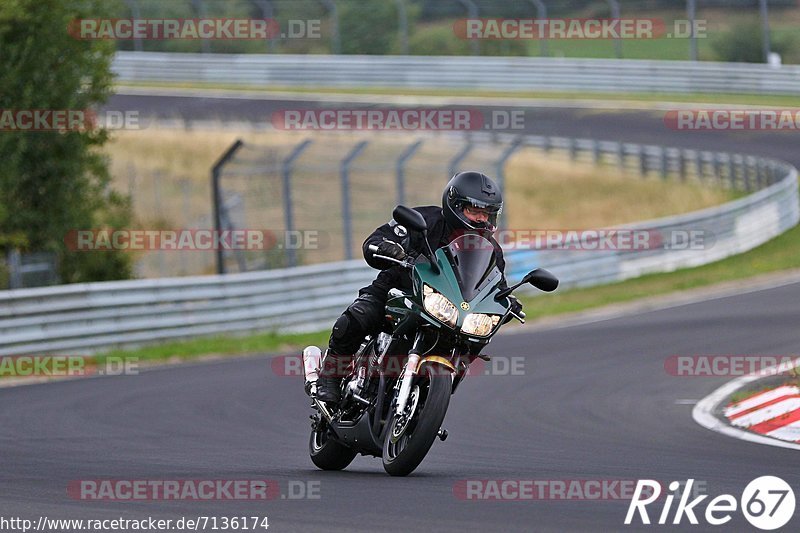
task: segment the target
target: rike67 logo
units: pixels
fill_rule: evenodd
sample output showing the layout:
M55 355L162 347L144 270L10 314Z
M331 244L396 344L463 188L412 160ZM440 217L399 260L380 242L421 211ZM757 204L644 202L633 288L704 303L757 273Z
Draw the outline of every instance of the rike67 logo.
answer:
M668 487L669 491L663 499L663 505L655 523L662 525L669 523L675 525L680 524L684 516L688 522L695 525L699 524L698 515L705 519L705 523L716 526L728 523L739 508L750 525L762 530L775 530L785 525L793 516L795 509L795 495L790 485L780 478L773 476L762 476L751 481L745 488L739 500L729 494L721 494L707 502L704 512L700 512L700 505L709 495L700 495L690 501L694 479L688 479L684 490L680 490L682 484L677 481L671 482ZM654 480L638 480L624 523L628 525L632 524L637 514L642 524L651 524L651 518L648 512L648 506L660 499L662 491L661 484ZM672 506L677 494L679 501L673 513Z

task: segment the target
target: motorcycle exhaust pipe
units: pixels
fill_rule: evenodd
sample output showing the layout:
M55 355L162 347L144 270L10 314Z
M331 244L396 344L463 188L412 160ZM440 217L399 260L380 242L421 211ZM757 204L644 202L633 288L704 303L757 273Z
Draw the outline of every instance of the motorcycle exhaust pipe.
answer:
M317 382L319 375L322 354L320 348L313 346L307 346L303 352L303 368L305 381L304 388L306 394L312 397L316 397Z

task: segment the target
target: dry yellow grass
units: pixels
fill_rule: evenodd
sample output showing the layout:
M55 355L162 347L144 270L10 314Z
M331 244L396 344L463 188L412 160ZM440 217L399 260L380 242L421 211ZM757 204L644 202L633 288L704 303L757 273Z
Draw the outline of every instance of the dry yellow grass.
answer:
M298 142L310 136L306 133L220 129L192 130L150 128L136 131L117 131L106 147L115 187L132 195L136 226L140 228L212 228L211 208L210 167L238 137L246 142L239 159L259 161L265 169L248 178L226 178L227 190L239 192L242 204L242 223L249 228L281 228L279 163ZM656 176L645 178L620 172L614 165L596 167L589 162L576 162L531 148L518 151L510 161L506 171L507 228L584 228L601 227L695 210L729 200L731 193L690 183L663 182ZM318 134L295 173L297 228L318 228L325 232L325 248L304 252L306 262L341 259L342 241L338 161L361 139L371 139L371 145L354 164L350 181L357 189L352 196L354 248L372 228L386 221L395 202L394 159L415 137L394 133L378 136ZM407 204L438 204L446 178L447 162L462 147L459 141L443 136L429 139L407 165ZM215 265L213 252L189 252L145 252L137 256L137 275L144 277L212 273ZM464 167L494 173L494 162L503 147L480 147L464 163Z

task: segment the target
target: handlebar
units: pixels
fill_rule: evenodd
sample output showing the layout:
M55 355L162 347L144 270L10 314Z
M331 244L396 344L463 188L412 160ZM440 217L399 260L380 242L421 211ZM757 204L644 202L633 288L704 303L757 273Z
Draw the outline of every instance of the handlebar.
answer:
M378 246L372 244L367 247L369 251L373 252L373 257L374 258L385 260L390 262L395 263L406 268L410 268L413 267L413 263L405 260L399 260L395 258L377 254L374 253L378 251Z

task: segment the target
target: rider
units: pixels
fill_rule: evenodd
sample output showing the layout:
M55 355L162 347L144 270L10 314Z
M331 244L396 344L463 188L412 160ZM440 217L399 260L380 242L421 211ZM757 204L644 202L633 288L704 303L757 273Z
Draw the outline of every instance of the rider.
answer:
M425 248L421 235L407 230L392 219L374 231L363 243L362 248L365 259L369 265L381 271L371 285L360 289L358 297L344 312L334 324L326 353L319 372L317 397L322 401L335 403L339 401L342 371L366 336L380 331L389 290L393 287L411 291L411 278L407 269L372 255L381 255L401 260L407 255L415 257ZM433 251L449 244L457 232L476 231L489 238L494 246L497 266L503 273L505 264L501 248L491 236L497 226L497 219L503 207L502 193L496 183L483 173L469 171L455 174L444 189L441 206L414 207L425 219L428 229L427 239ZM512 311L518 313L523 306L511 295ZM370 251L371 244L377 246L377 252Z

